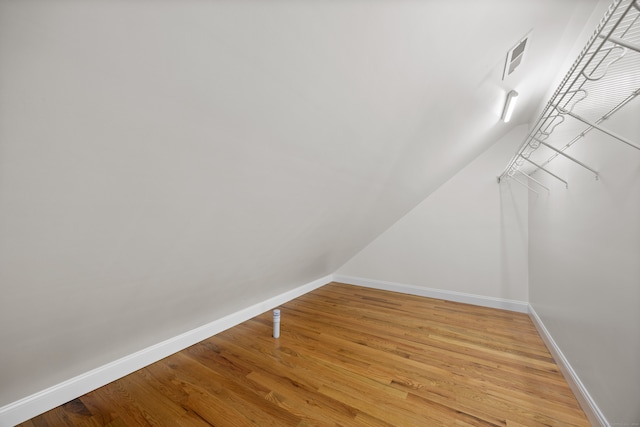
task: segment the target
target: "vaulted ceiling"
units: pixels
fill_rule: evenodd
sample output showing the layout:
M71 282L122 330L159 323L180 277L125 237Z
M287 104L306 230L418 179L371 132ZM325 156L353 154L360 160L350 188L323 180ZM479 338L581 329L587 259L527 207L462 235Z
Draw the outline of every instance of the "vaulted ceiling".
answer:
M1 364L17 374L4 377L0 405L33 391L18 386L17 376L29 364L50 382L69 373L68 363L82 371L333 271L516 125L530 122L566 67L567 55L597 3L593 0L303 1L25 1L0 1L0 263L2 339L20 348L2 353ZM503 82L502 71L507 51L531 30L532 36L525 63ZM514 118L508 125L499 121L506 93L513 88L522 94ZM78 347L77 340L90 349L71 354L63 348Z

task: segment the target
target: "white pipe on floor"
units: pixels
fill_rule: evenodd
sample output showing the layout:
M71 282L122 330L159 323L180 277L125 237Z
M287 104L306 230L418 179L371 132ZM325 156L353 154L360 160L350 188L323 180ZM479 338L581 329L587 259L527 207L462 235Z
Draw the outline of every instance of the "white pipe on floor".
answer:
M280 334L280 310L276 308L273 312L273 337L275 338L279 338Z

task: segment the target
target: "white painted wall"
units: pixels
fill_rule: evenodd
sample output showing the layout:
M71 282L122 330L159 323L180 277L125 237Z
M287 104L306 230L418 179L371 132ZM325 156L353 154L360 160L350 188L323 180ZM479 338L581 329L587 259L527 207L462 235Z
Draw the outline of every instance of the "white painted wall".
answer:
M585 139L573 145L567 153L596 168L601 176L599 181L579 166L561 157L552 161L547 168L570 181L570 188L565 190L563 184L541 172L534 175L551 187L550 195L529 198L529 263L531 304L611 425L638 425L640 421L640 152L597 131L591 131ZM636 99L602 124L640 145L640 99Z
M498 186L496 177L522 141L526 132L526 126L520 126L509 133L428 197L424 201L376 239L338 270L337 274L511 300L528 301L527 252L527 201L526 190L513 183Z

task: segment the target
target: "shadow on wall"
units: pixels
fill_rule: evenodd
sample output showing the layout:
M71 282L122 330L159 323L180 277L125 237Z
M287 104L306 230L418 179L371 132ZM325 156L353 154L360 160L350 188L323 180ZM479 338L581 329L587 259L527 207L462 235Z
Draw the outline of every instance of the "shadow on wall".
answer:
M514 280L527 280L525 285L528 299L528 266L527 260L528 234L528 196L526 187L516 188L517 184L513 185L510 181L500 185L500 256L501 263L500 280L501 292L505 295L509 295ZM519 260L522 265L514 267ZM517 271L521 273L514 277Z

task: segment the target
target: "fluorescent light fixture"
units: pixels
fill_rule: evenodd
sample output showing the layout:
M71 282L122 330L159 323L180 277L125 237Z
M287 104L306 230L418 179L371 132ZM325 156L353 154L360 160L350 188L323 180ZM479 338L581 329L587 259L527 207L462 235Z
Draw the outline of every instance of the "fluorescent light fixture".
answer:
M514 111L518 95L518 91L512 90L507 94L507 96L501 120L506 123L510 121L513 111Z

